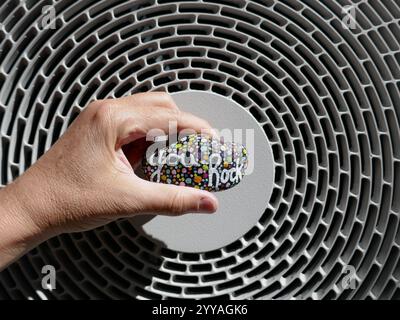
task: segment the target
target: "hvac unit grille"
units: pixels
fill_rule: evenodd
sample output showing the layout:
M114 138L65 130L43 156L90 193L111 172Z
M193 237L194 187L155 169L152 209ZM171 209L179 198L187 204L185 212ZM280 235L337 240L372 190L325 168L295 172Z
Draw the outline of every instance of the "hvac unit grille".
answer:
M0 298L22 299L26 298L73 299L88 298L203 298L207 297L240 298L357 299L400 298L400 129L400 4L399 0L365 1L215 0L193 1L145 0L24 0L10 0L0 4L0 77L1 185L5 185L17 177L51 146L91 99L118 97L136 92L161 89L173 92L188 90L210 91L232 99L251 112L264 129L272 147L276 171L274 189L268 206L259 222L243 237L223 248L205 253L181 253L161 247L135 229L129 221L122 220L90 232L63 235L50 240L38 247L0 274ZM48 263L57 268L57 290L41 292L41 267ZM56 12L56 28L41 29L42 7L53 5ZM355 29L344 28L343 8L351 4L356 12ZM356 288L344 290L342 283L347 265L355 268Z

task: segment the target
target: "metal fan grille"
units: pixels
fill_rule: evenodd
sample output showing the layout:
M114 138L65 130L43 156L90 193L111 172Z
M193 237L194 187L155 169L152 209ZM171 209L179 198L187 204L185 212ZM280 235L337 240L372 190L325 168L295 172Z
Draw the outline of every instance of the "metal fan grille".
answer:
M396 0L369 1L327 0L276 1L270 0L218 0L188 1L151 0L70 0L9 0L0 5L0 77L1 185L5 185L17 177L51 146L90 100L121 96L136 92L161 89L170 92L189 90L211 91L233 100L249 110L265 130L273 151L276 171L273 194L262 218L244 237L221 249L199 254L181 253L160 247L124 219L96 230L79 234L66 234L47 241L0 274L0 299L40 298L42 265L53 264L57 271L57 290L43 292L48 299L87 298L196 298L219 297L229 298L400 299L400 231L399 226L400 204L400 2ZM56 11L56 28L42 30L43 8L48 4ZM355 8L356 28L345 28L342 22L344 6ZM348 266L355 268L355 288L345 289L343 282Z

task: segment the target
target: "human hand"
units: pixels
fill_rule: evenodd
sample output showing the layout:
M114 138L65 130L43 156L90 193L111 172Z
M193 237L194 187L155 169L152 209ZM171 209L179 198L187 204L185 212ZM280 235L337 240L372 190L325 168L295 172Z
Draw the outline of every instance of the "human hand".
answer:
M190 212L200 212L211 213L216 211L218 204L216 197L208 192L192 188L152 183L139 178L132 170L141 159L146 148L144 138L149 130L158 128L168 133L169 121L177 121L178 130L189 128L199 132L203 130L211 130L210 125L205 121L190 114L180 111L170 96L164 93L145 93L119 99L92 102L77 118L56 144L19 178L0 192L0 267L36 244L59 233L89 230L119 218L146 213L178 215Z

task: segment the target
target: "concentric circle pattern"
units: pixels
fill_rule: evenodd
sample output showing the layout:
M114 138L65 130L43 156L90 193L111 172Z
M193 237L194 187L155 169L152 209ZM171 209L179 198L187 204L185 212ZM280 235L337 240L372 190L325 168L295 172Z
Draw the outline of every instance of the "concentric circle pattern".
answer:
M217 0L189 1L151 0L8 0L0 4L0 90L1 186L8 184L25 170L52 145L84 107L92 100L152 90L180 91L187 90L211 91L234 100L250 111L265 130L273 151L276 170L273 194L262 218L244 237L221 249L203 253L180 253L161 247L125 219L90 232L63 235L50 240L35 249L0 274L0 298L22 299L113 298L209 298L213 297L263 299L393 299L400 299L400 129L400 4L398 0L366 1L298 0ZM57 288L51 292L41 288L41 267L50 264L57 269ZM54 28L43 28L44 10L47 5L56 14ZM355 13L353 21L349 21L348 12Z

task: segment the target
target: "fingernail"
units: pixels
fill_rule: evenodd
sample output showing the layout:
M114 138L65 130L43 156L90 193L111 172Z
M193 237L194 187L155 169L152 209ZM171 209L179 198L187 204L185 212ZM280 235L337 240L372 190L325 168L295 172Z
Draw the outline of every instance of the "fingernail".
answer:
M219 137L218 133L215 129L211 129L211 134L214 138L218 139Z
M209 213L213 213L215 212L217 208L215 201L213 200L209 197L204 197L200 199L199 210L201 212Z
M213 128L208 128L210 129L206 129L203 131L202 132L204 135L214 137L212 138L218 139L219 135L218 137L218 132Z

